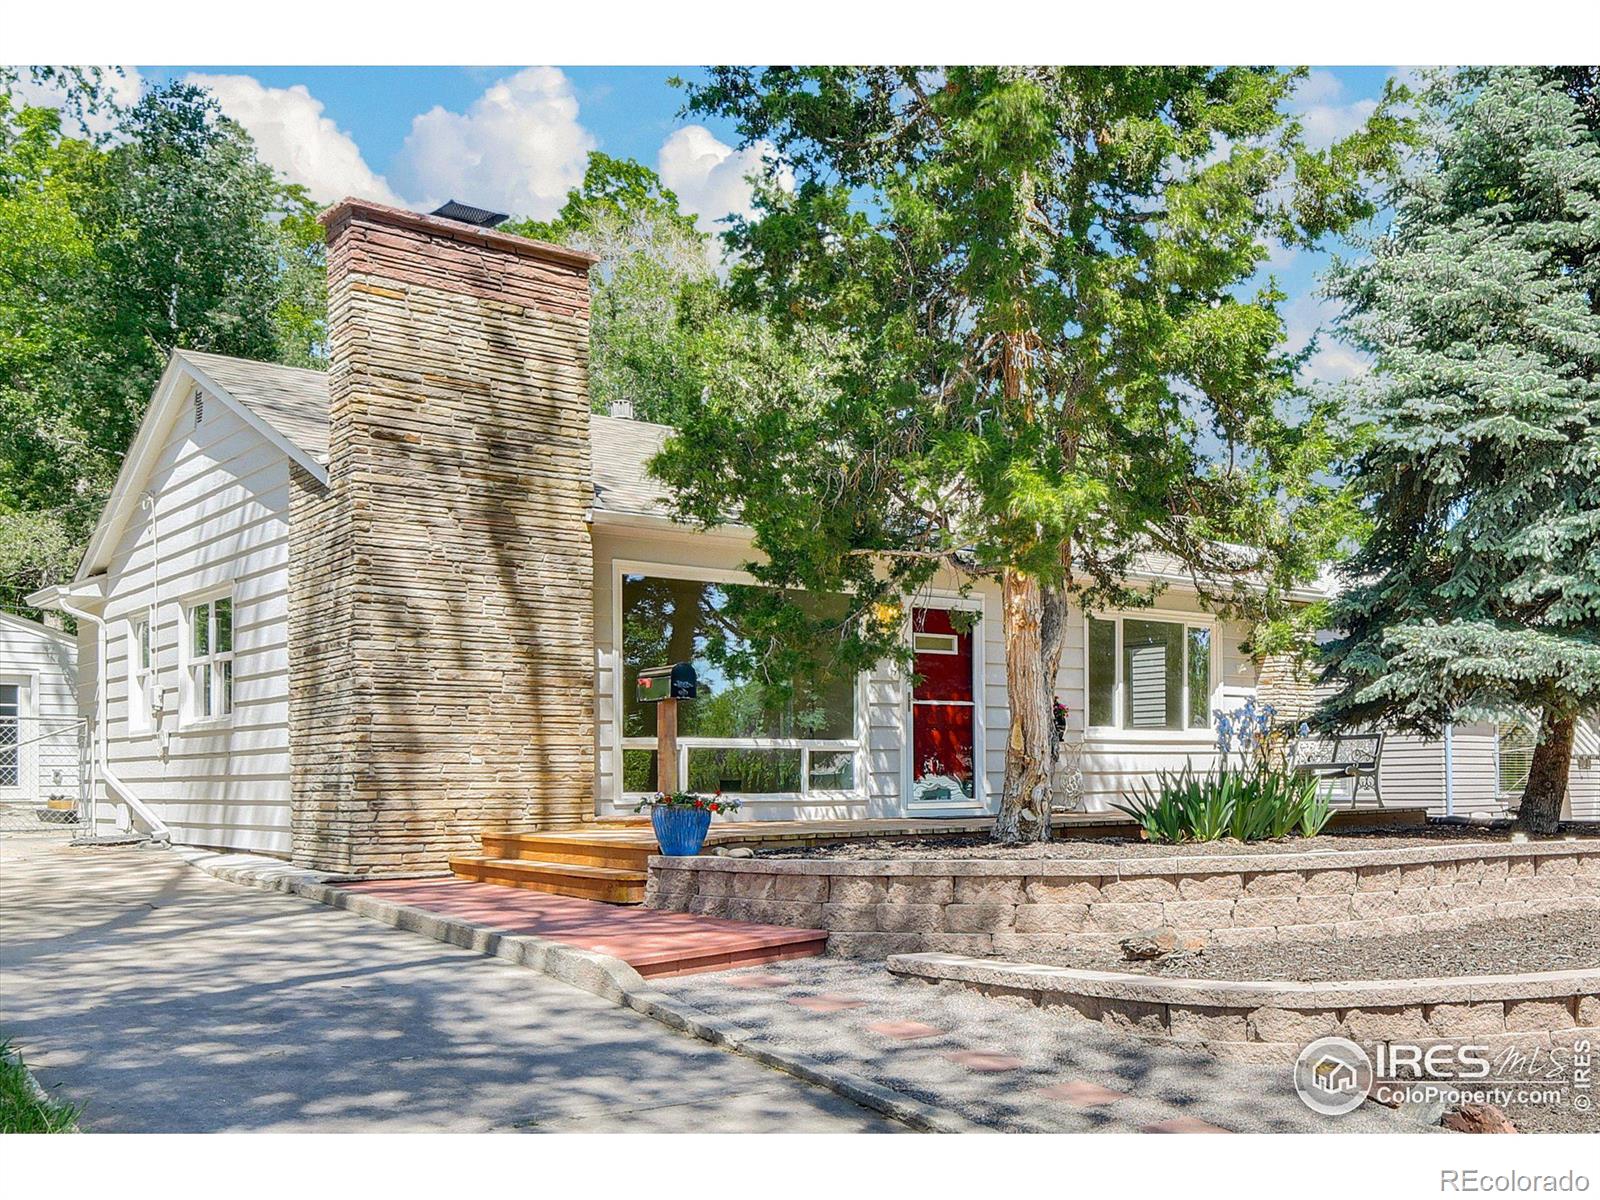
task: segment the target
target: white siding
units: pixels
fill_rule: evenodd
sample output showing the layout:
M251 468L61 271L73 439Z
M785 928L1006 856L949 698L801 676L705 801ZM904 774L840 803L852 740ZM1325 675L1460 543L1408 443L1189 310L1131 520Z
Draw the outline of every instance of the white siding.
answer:
M189 405L181 405L144 487L156 500L156 543L148 509L132 516L110 558L106 573L107 757L113 769L171 828L175 841L288 855L290 848L290 799L287 709L287 567L288 459L220 402L210 402L197 428ZM233 588L234 710L231 723L199 729L179 713L180 635L184 602L200 591L221 586ZM129 729L129 622L155 604L152 638L156 680L162 703L154 731Z
M1428 806L1442 812L1444 805L1444 747L1441 739L1427 739L1414 734L1402 734L1390 732L1385 738L1379 772L1379 780L1386 806ZM1371 803L1370 793L1363 791L1363 802ZM1456 780L1463 782L1458 771Z
M1178 732L1156 731L1093 731L1085 737L1083 758L1084 810L1106 812L1143 784L1155 782L1160 771L1180 771L1189 764L1198 772L1216 768L1218 760L1214 733L1208 728ZM1241 648L1248 629L1235 621L1217 621L1212 700L1207 707L1232 710L1254 693L1257 681L1257 665ZM1058 693L1069 708L1069 727L1074 736L1083 737L1087 712L1086 627L1084 612L1074 606L1069 615L1068 637L1058 678ZM1148 612L1149 619L1213 623L1194 593L1173 586L1158 598L1156 609ZM1122 615L1146 615L1136 611Z
M21 688L22 718L20 723L19 778L17 787L0 786L0 800L37 804L56 794L77 800L79 784L79 741L76 689L76 648L70 636L8 614L0 613L0 684L16 684Z
M1568 815L1572 820L1600 821L1600 716L1590 716L1580 720L1575 733L1573 755L1568 791Z

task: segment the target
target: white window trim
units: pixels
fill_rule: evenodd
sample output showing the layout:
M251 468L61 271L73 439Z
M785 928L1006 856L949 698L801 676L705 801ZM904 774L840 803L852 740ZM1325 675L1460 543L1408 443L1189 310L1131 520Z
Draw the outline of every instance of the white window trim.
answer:
M204 717L198 716L192 669L197 663L193 651L193 613L196 606L224 598L234 600L233 584L223 584L185 595L179 601L179 685L178 730L188 732L203 732L230 728L233 724L235 704L225 713ZM233 649L219 654L214 650L206 657L214 665L224 661L232 661L236 658L238 612L235 604L233 610ZM213 686L220 692L220 672L213 670Z
M1122 724L1125 705L1125 680L1123 674L1123 624L1126 619L1159 621L1185 627L1184 646L1182 711L1187 722L1189 707L1188 660L1188 628L1201 628L1211 632L1210 671L1211 689L1206 706L1208 714L1216 706L1223 689L1221 674L1221 622L1209 614L1196 614L1174 609L1149 608L1145 609L1118 609L1082 613L1084 719L1086 736L1093 740L1163 743L1214 743L1215 735L1210 725L1184 728L1180 730L1129 728ZM1090 620L1113 621L1115 630L1114 668L1115 676L1112 699L1113 725L1090 725L1091 669Z
M39 677L36 672L22 673L0 673L0 684L18 686L18 782L14 785L0 785L0 794L9 798L28 795L32 788L30 766L34 759L37 747L31 740L38 727L32 723L37 714Z
M913 630L911 635L913 652L917 654L923 654L955 656L959 654L959 635L927 632ZM939 639L937 647L917 645L917 641L922 638L932 638ZM920 605L916 607L928 607Z
M926 815L953 812L980 814L990 812L986 750L985 626L989 616L983 593L964 595L952 591L924 590L906 602L906 637L909 645L913 632L911 625L912 613L915 608L955 610L975 612L979 618L973 627L973 700L969 702L973 710L973 754L974 796L970 799L916 803L913 799L915 763L913 718L916 705L913 688L905 685L901 730L901 787L902 809L905 813Z
M130 733L143 734L152 732L155 727L153 699L156 677L157 646L154 611L150 610L130 617L125 623L126 672L125 681L127 692L127 724ZM138 632L141 623L145 628L150 650L150 662L147 668L141 665Z
M855 803L867 799L866 774L868 674L861 671L856 677L853 693L855 737L847 739L730 738L679 737L678 772L680 780L687 781L687 758L690 748L763 749L801 749L801 789L795 792L724 793L744 804L770 804ZM613 719L611 756L618 804L636 803L652 793L625 791L623 750L656 750L656 738L623 736L626 704L622 625L624 576L632 574L707 583L765 586L745 571L626 559L612 559L611 627ZM854 788L844 790L809 788L811 750L826 752L853 751Z

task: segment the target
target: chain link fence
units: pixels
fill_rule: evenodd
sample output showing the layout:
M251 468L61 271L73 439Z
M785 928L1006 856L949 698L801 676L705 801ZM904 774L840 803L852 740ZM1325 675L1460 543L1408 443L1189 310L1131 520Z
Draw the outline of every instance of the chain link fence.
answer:
M81 718L43 719L20 712L20 705L8 705L0 693L0 835L73 838L87 831L88 808L85 781L89 778L87 724Z

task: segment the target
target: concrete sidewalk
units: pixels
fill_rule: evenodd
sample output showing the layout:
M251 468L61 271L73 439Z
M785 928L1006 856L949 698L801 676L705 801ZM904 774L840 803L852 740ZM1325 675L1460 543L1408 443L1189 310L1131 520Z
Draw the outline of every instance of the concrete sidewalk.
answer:
M902 1127L820 1088L671 1031L654 1021L526 969L285 895L243 887L207 877L168 851L84 848L0 838L0 1032L13 1038L48 1091L86 1105L81 1125L88 1132L337 1131L898 1132Z

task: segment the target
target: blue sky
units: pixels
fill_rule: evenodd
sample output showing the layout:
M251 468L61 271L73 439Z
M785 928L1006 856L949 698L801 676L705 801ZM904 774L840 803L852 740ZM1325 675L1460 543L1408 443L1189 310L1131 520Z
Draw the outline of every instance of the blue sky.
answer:
M124 99L157 80L189 77L213 90L227 111L252 132L264 158L323 201L352 193L420 208L452 198L528 216L549 217L579 177L590 149L633 158L657 170L708 230L730 212L747 210L749 192L743 178L759 159L759 150L737 148L734 131L724 123L679 117L683 94L667 82L671 76L699 77L696 67L273 67L198 65L126 69ZM1396 67L1318 67L1295 99L1310 141L1325 143L1348 132L1364 119ZM1269 265L1290 298L1285 310L1294 344L1301 345L1329 315L1312 294L1326 254L1281 251ZM1307 375L1330 381L1360 370L1356 356L1326 338Z

